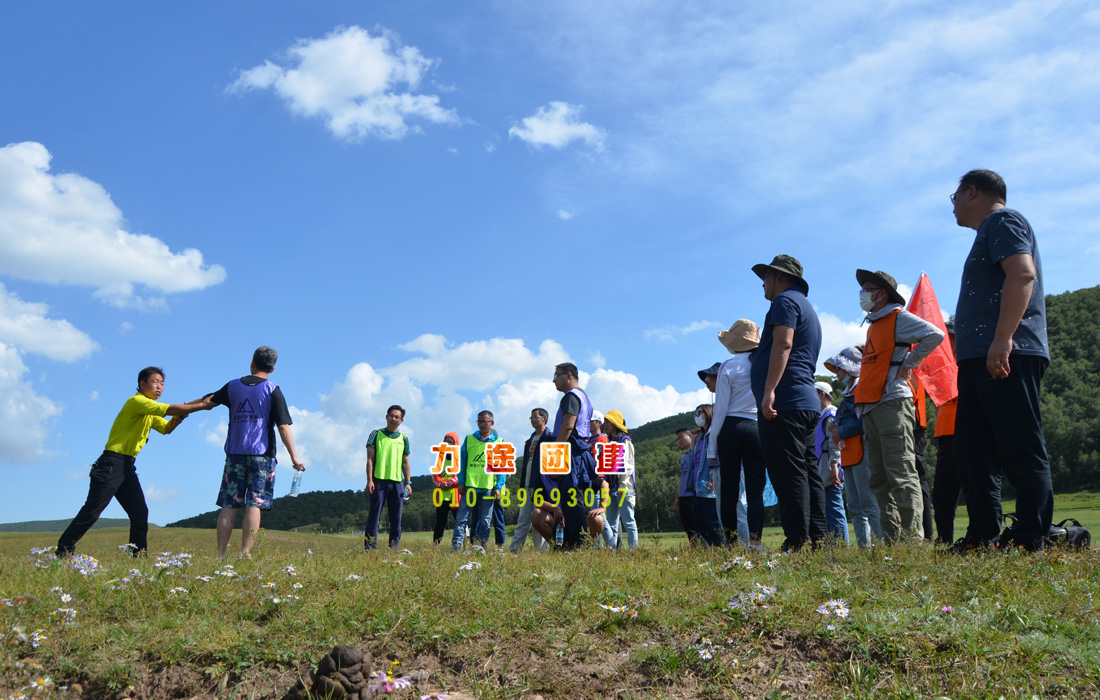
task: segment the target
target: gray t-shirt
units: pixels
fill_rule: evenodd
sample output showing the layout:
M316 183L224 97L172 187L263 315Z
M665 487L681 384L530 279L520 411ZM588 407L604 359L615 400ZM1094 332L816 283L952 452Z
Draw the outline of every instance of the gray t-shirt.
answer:
M964 265L960 294L956 310L956 355L959 360L985 358L995 335L1005 274L999 263L1007 257L1023 253L1031 255L1036 271L1031 297L1018 327L1013 335L1014 353L1049 358L1045 304L1041 263L1035 235L1028 221L1017 211L1003 207L987 217L978 228L973 246Z

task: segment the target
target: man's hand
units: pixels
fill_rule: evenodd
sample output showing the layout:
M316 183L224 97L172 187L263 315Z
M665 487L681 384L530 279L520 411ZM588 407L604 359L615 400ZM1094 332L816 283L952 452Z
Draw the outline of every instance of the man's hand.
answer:
M761 405L761 412L764 418L768 420L771 420L777 417L777 412L774 408L775 396L774 390L765 392Z
M674 501L674 510L678 512L679 512L680 501L679 497L676 497Z
M491 498L496 499L500 497L500 490L495 488L493 489L492 489L490 494Z
M296 459L292 459L292 466L295 470L300 472L306 470L305 465L301 461Z
M903 368L899 368L898 377L906 381L911 382L913 374L913 368Z
M998 379L1008 378L1011 370L1009 362L1009 357L1014 345L1011 337L1004 341L999 341L995 339L991 345L987 354L987 370L992 377Z
M367 481L367 488L368 494L373 494L375 491L375 485L372 479Z

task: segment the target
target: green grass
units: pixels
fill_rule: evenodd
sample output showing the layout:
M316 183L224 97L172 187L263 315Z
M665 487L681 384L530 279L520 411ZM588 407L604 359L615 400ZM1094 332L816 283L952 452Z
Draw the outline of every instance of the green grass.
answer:
M279 697L336 643L356 644L373 653L376 668L398 660L397 672L429 671L416 694L444 690L463 697L692 697L961 698L1100 697L1100 551L986 555L960 558L931 547L879 548L870 553L836 547L791 556L757 555L721 571L736 552L684 548L682 536L643 536L640 551L508 556L457 554L431 547L429 533L414 533L402 541L413 553L363 552L359 538L263 531L252 561L230 561L238 577L217 576L213 531L168 528L154 532L152 557L133 560L116 549L127 533L119 528L90 532L79 551L99 558L99 570L85 577L62 562L29 555L31 547L50 546L55 538L41 533L0 535L0 596L13 603L0 609L0 699L48 676L56 686L44 696L113 697L131 686L146 697L222 696ZM1058 517L1076 516L1096 533L1098 494L1058 497ZM156 568L156 552L192 552L191 565ZM830 599L844 600L851 610L846 619L822 615L816 609ZM47 635L37 648L19 640L13 626ZM50 612L63 607L76 609L75 626ZM739 611L728 604L740 596L746 602ZM132 567L142 574L122 586ZM763 585L776 591L755 601ZM57 587L73 599L62 604ZM610 612L598 604L628 609ZM471 560L481 568L460 569Z

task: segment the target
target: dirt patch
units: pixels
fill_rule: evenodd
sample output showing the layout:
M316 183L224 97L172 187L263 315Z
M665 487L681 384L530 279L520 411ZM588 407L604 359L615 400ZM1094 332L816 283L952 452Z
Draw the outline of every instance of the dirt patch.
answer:
M571 639L568 646L562 643L535 650L508 638L484 635L464 645L447 645L422 653L405 653L400 649L391 650L401 662L394 672L414 679L413 688L391 697L404 698L445 691L452 700L466 700L486 694L549 700L553 698L718 698L807 697L820 695L828 680L820 665L836 661L840 651L778 639L766 642L743 663L732 664L732 657L722 659L725 666L718 678L693 667L676 668L663 665L658 658L632 656L598 648L599 637ZM84 698L151 700L245 697L268 700L280 700L302 678L308 679L317 666L317 660L299 669L250 669L238 676L228 674L216 679L197 669L179 665L165 667L143 666L133 684L120 692L109 692L104 688L81 688L74 695ZM373 670L387 669L394 655L374 657Z

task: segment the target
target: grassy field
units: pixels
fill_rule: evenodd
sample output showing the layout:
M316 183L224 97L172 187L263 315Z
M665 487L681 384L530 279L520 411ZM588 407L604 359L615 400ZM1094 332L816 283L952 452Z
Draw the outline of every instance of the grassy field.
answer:
M218 562L213 556L212 531L165 529L153 532L151 556L134 560L118 550L127 531L112 529L90 532L79 548L98 562L60 562L31 548L53 546L54 535L0 534L0 696L69 697L280 697L335 644L357 645L373 653L375 668L416 676L417 687L392 694L401 698L446 691L452 698L555 697L1100 698L1100 551L993 554L961 558L932 547L880 547L868 553L836 546L790 556L685 548L682 536L643 536L639 552L504 555L436 550L420 532L402 540L409 552L363 552L359 538L264 531L251 561ZM1059 496L1057 516L1077 518L1099 532L1100 494Z

